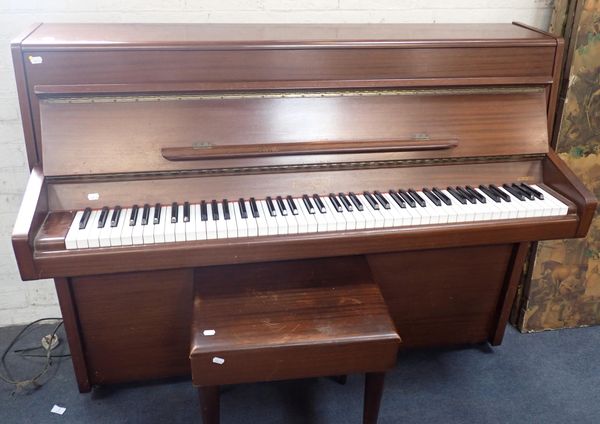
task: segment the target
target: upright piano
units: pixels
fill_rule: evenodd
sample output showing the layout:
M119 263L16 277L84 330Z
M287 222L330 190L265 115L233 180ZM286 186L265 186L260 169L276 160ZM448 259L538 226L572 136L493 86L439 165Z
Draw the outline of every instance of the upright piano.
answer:
M83 393L96 385L187 375L190 324L194 286L207 284L229 293L252 289L252 282L275 275L284 287L287 276L306 265L335 259L340 270L358 260L367 262L372 279L379 285L405 348L483 343L500 344L529 245L536 240L585 236L597 202L549 146L563 46L562 40L521 24L450 25L64 24L40 24L11 44L31 175L11 238L22 280L54 278L79 388Z

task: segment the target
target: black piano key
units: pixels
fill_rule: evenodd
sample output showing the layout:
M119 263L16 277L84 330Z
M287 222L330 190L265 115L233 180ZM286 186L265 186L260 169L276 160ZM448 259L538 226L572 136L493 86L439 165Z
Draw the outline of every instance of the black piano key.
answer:
M501 190L495 185L494 184L490 184L489 187L492 191L498 195L503 200L507 202L511 202L511 200L510 196Z
M177 202L173 202L171 206L171 223L177 223L178 221L178 204Z
M334 193L330 193L329 196L329 200L330 198L331 202L335 209L338 213L342 213L343 211L341 203L339 202Z
M503 184L503 188L519 200L521 201L525 201L525 196L524 196L518 191L514 189L510 186L507 184Z
M320 213L324 214L325 212L326 214L326 208L324 204L320 198L318 194L314 194L313 197L316 206Z
M339 198L341 202L349 213L353 211L353 207L351 203L348 199L345 194L340 192L338 195Z
M215 199L211 201L212 219L215 221L219 220L219 216L218 205Z
M461 194L464 198L472 204L476 204L477 203L477 199L472 194L467 192L464 188L457 186L456 189L457 192Z
M538 190L525 183L520 183L520 187L523 189L528 191L533 195L540 200L544 200L544 197L542 193Z
M273 217L274 217L278 214L276 214L276 210L272 200L271 197L267 197L266 200L267 207L269 214Z
M141 225L147 225L149 221L150 208L149 204L145 204L143 207Z
M489 188L483 185L480 185L479 188L482 191L495 202L498 203L502 202L501 201L500 197Z
M377 200L384 208L385 209L390 209L391 207L389 203L385 197L384 197L380 191L376 190L375 192L374 190L374 195Z
M411 208L415 208L416 206L416 204L414 200L405 190L399 188L398 193L402 198Z
M298 209L294 200L291 195L288 195L286 198L289 207L291 211L292 215L298 215Z
M451 187L447 187L447 191L457 200L458 200L461 204L466 205L467 201L466 197L465 197L460 193L453 188Z
M436 197L429 189L425 188L424 187L423 192L431 201L435 204L433 205L440 206L441 206L441 200Z
M155 224L159 224L160 222L161 214L161 210L162 208L160 203L156 203L155 206L153 219L153 223Z
M183 212L183 222L190 222L190 203L186 201L185 203L184 201Z
M120 206L116 206L113 211L113 213L111 217L110 226L113 227L117 227L117 225L118 225L121 213L121 208Z
M242 198L241 197L238 201L238 206L240 211L240 215L242 219L247 219L248 217L247 209L246 207L245 200Z
M200 202L201 214L201 221L206 221L208 220L208 216L207 205L205 201L204 200Z
M85 229L89 220L91 213L91 208L87 207L84 211L80 220L79 225L79 229Z
M281 196L277 196L276 198L276 202L282 216L287 216L288 214L288 212L284 202Z
M465 188L465 190L473 196L481 203L486 203L486 200L484 196L483 196L472 187L473 186L467 185Z
M225 220L230 220L231 216L229 205L227 199L223 199L222 204L223 212L223 216Z
M365 198L370 205L374 210L379 210L380 208L379 204L377 202L373 196L368 191L364 191L363 194Z
M109 211L108 206L107 208L106 206L102 208L98 223L98 228L104 228L105 225L108 217Z
M308 195L306 195L306 194L302 196L303 201L305 205L305 206L310 214L314 214L315 213L314 208Z
M251 197L249 200L251 212L253 217L256 218L260 217L259 211L258 208L256 201L254 197Z
M137 221L138 213L139 209L138 205L133 205L131 211L130 217L129 226L135 226Z
M414 201L422 207L426 207L426 203L422 197L413 189L409 189L408 192L410 196L414 199Z
M393 190L389 190L389 193L392 198L395 202L400 208L406 208L406 204L405 202L397 192Z
M364 209L364 207L362 203L355 194L354 192L350 192L349 195L350 198L353 204L354 204L358 211L363 211Z
M531 193L530 192L525 190L518 185L514 183L510 185L513 188L518 192L520 193L526 198L530 200L535 200L535 196Z
M450 198L438 188L437 187L433 187L432 190L433 194L434 194L444 203L449 206L453 203L452 202Z

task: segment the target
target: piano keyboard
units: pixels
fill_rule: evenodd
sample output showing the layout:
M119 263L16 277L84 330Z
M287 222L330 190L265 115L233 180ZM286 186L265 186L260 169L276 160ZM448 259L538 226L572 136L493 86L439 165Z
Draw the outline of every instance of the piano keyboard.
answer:
M199 204L179 203L135 206L128 208L115 207L96 210L89 208L77 212L65 239L66 249L74 249L151 244L188 241L342 231L494 220L566 215L569 207L537 185L517 184L505 184L501 187L490 185L424 189L417 191L413 189L383 192L340 193L323 196L307 195L297 198L288 196L216 201L203 201Z

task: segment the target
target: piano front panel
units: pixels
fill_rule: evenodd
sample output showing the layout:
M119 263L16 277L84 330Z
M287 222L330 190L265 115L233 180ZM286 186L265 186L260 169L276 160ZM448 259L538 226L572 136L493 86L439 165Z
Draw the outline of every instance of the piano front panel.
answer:
M130 273L73 278L69 281L76 310L89 377L92 384L111 383L170 377L189 374L189 359L190 329L193 295L193 273L191 269Z
M513 245L500 243L500 245L424 250L396 253L371 254L367 256L373 278L379 285L405 347L426 347L434 345L470 344L490 340L496 328L500 306L499 302L506 283L505 279L510 270Z
M545 94L542 88L481 89L468 88L444 90L397 90L363 91L358 90L311 93L264 93L223 95L219 93L196 96L135 97L50 99L41 102L44 167L45 175L83 175L242 167L302 165L384 160L423 159L442 159L487 156L542 154L548 150ZM331 149L341 149L353 142L360 142L363 149L383 141L392 141L394 147L409 144L414 145L406 151L371 153L334 152L330 153L273 154L274 144L320 149L336 143ZM225 159L169 160L163 156L162 149L188 149L190 155L210 154L211 149L254 148L265 157L230 157ZM430 142L457 144L434 150L422 150L419 146ZM233 152L225 150L225 156L233 156Z
M70 282L81 332L85 359L91 384L103 384L152 379L189 374L189 326L194 284L209 287L225 296L228 291L251 290L253 284L247 273L259 277L272 267L281 284L286 284L286 274L290 279L290 284L303 284L294 274L304 269L302 260L278 263L245 265L241 274L239 267L231 266L212 267L208 269L185 269L71 278ZM490 341L496 328L500 296L505 288L505 275L509 269L513 244L377 254L366 256L374 281L379 285L403 341L403 348L457 345ZM337 257L340 264L357 264L357 257ZM256 281L257 286L264 286L264 281Z

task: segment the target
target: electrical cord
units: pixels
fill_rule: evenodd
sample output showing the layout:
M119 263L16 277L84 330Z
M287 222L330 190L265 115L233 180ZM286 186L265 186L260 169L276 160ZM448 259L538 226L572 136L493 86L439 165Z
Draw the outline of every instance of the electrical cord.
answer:
M63 320L60 318L43 318L32 322L26 326L16 335L3 352L0 361L1 370L6 374L0 373L0 380L12 385L14 385L17 392L28 389L30 387L34 389L41 387L43 383L39 383L39 379L43 377L48 371L52 364L52 359L55 357L69 356L67 355L51 355L51 348L46 349L46 354L42 355L33 355L23 354L22 352L34 350L34 348L23 349L19 350L22 356L34 356L45 357L46 361L42 369L31 378L24 380L15 380L10 374L5 361L7 356L11 349L26 332L36 324L47 321L59 321L52 331L50 340L53 340L58 330L63 324Z

